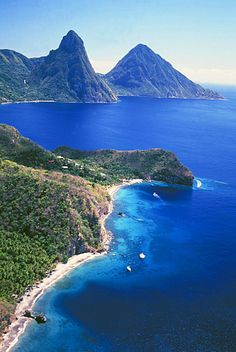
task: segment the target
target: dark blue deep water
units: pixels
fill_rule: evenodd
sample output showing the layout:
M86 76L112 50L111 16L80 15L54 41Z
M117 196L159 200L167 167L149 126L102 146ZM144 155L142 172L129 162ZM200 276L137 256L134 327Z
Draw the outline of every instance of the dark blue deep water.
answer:
M0 106L0 121L16 126L22 133L49 149L62 145L68 145L84 149L107 148L127 149L161 147L174 151L184 163L190 167L203 185L198 189L196 183L193 188L173 186L156 183L145 183L124 188L116 194L114 211L107 221L107 227L112 230L114 236L108 255L86 263L60 281L37 302L36 309L45 312L48 317L48 323L42 326L32 323L15 347L14 352L52 351L65 352L137 352L149 351L168 352L236 352L236 91L226 92L227 101L163 100L140 98L123 98L118 104L20 104ZM143 261L139 259L139 252L144 252L147 256ZM131 274L126 271L126 265L133 267ZM125 217L118 217L118 211L125 212ZM161 198L152 196L155 191Z

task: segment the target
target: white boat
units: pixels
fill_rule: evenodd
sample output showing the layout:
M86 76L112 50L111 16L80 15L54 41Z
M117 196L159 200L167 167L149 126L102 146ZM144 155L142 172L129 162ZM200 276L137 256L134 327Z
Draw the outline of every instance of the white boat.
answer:
M153 194L154 198L155 197L159 199L160 199L160 197L155 191Z
M145 259L146 256L143 252L139 254L139 258L141 259Z
M130 266L128 266L126 267L127 271L131 272L132 270Z

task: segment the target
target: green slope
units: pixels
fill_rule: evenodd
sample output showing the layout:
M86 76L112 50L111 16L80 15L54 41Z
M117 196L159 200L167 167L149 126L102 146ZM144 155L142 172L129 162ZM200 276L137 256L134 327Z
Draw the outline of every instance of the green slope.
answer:
M99 220L100 216L107 213L110 198L105 186L118 183L125 179L140 178L147 179L151 178L156 180L187 185L192 185L193 175L186 167L182 165L173 153L159 149L144 151L123 151L105 150L85 152L65 147L58 148L54 153L46 150L24 137L14 128L0 123L0 274L0 332L8 325L16 302L28 286L43 278L50 269L59 261L66 261L71 255L89 251L99 251L103 249L102 240L102 232Z

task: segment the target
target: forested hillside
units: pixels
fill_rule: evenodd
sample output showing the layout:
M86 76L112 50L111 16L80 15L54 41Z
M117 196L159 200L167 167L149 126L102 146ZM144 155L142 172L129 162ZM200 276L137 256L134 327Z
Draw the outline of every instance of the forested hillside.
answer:
M122 183L124 179L142 178L182 184L191 186L193 181L193 175L186 167L182 165L173 153L159 149L144 151L124 151L104 150L87 152L64 147L57 148L54 152L48 151L24 137L14 128L0 123L0 275L0 331L9 324L15 304L24 293L27 287L44 278L47 273L59 262L66 262L70 256L88 251L95 252L103 250L102 233L100 218L107 213L110 199L107 190L107 186Z

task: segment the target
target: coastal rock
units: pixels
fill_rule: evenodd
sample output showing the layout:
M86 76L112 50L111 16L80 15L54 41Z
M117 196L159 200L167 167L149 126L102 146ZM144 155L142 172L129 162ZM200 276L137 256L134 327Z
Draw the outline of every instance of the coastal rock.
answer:
M125 214L122 212L118 212L118 216L123 217L125 217Z
M46 323L47 319L45 315L41 313L39 314L31 312L30 310L26 310L24 314L22 315L25 317L33 319L39 324Z
M37 314L39 315L36 315L34 319L35 319L35 321L39 324L43 324L47 322L47 320L46 316L42 314Z
M33 314L30 310L26 310L24 314L22 315L25 317L35 319L35 316Z
M222 99L223 97L217 93L203 87L193 82L177 70L168 62L145 45L139 44L131 50L117 64L110 72L105 75L105 78L117 95L126 96L147 96L161 98L182 98L205 99Z

